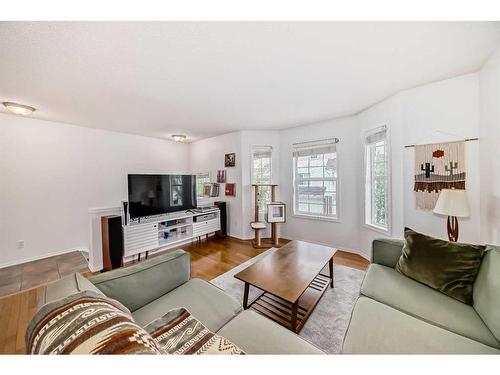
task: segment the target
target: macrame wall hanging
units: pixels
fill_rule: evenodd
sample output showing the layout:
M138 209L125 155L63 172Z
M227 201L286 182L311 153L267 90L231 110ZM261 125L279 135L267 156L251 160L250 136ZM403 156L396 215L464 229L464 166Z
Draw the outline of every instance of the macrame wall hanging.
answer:
M415 145L415 176L414 189L416 197L416 204L417 208L428 210L434 209L439 193L443 189L465 189L465 181L466 177L465 166L465 141L420 145Z

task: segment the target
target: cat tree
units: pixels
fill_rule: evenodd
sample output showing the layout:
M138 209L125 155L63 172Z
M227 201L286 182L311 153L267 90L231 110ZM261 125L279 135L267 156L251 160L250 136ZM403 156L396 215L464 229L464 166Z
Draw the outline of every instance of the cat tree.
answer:
M269 247L267 246L263 246L262 242L263 242L261 231L267 228L266 222L272 224L271 225L271 238L263 240L268 240L272 246L279 247L278 224L285 222L286 218L285 204L281 202L276 202L276 189L278 185L274 184L253 184L252 186L254 190L254 220L250 224L251 228L255 231L255 238L253 242L254 247L258 248ZM271 203L267 204L267 206L265 222L259 220L259 190L264 187L271 187Z

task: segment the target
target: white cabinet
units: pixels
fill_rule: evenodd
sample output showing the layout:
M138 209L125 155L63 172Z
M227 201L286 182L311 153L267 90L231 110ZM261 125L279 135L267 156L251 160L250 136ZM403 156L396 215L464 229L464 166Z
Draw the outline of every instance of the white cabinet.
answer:
M158 222L149 223L134 225L130 225L124 226L124 255L125 257L152 250L159 247L158 234Z
M197 213L174 213L160 217L156 220L146 223L127 225L123 225L124 249L124 257L129 257L143 252L169 248L191 239L213 233L221 229L220 217L220 213L219 209L214 209L209 212Z
M206 220L208 221L197 222L193 223L193 237L196 237L215 232L219 230L220 230L220 219L217 217L216 219Z

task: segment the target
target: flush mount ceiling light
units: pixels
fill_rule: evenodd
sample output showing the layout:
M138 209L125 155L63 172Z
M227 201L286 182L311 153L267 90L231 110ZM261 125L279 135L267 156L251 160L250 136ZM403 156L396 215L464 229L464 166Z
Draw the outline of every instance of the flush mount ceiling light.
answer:
M187 137L185 136L187 135L178 134L174 134L173 136L172 134L172 139L177 142L181 142L185 141Z
M2 103L9 112L17 115L21 115L24 116L29 115L36 110L34 107L29 106L21 104L10 102L2 102Z

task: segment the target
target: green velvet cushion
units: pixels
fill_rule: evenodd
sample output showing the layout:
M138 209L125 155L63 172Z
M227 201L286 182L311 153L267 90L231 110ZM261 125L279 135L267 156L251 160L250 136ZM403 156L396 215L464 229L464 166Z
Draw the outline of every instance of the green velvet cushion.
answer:
M405 242L400 259L396 265L396 270L404 275L442 292L451 297L468 304L473 304L473 284L479 270L485 246L451 242L438 239L418 233L405 227Z

